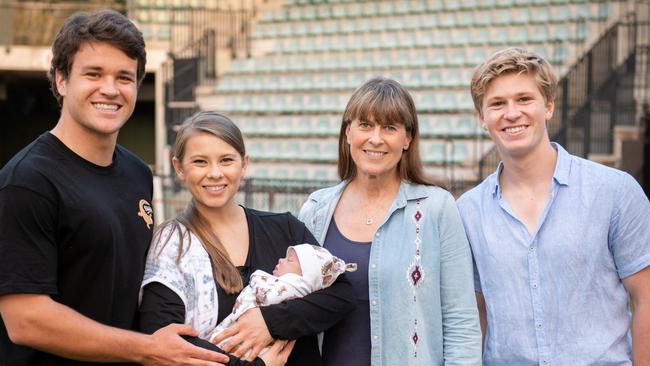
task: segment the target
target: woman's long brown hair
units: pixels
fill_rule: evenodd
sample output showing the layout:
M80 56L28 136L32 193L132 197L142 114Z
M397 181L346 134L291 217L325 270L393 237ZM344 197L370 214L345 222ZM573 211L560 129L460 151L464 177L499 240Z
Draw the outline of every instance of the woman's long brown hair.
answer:
M216 282L225 292L230 294L239 292L243 287L243 282L239 272L232 262L225 248L207 221L196 208L194 197L192 198L185 209L176 217L161 224L154 235L154 244L160 240L162 232L169 226L170 230L165 242L159 247L161 252L174 233L178 233L179 245L176 264L191 245L190 232L197 237L211 259L213 275ZM193 135L198 132L211 134L224 141L236 149L243 159L245 155L245 148L241 131L227 116L213 112L199 112L184 121L177 134L174 146L174 157L181 162L184 155L186 142ZM185 226L186 230L182 229L181 225ZM187 241L187 247L183 246Z

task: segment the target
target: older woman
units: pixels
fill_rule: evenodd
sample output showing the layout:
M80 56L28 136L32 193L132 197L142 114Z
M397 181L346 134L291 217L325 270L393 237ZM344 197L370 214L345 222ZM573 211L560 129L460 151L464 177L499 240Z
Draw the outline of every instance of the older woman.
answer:
M347 275L357 294L357 308L342 321L325 332L322 351L324 365L346 366L383 365L481 365L481 335L474 293L471 253L453 197L424 175L418 149L419 136L417 116L413 100L407 91L396 81L379 77L368 81L354 92L345 109L340 130L338 171L342 182L336 186L320 190L311 194L298 216L322 245L347 262L357 262L358 271Z

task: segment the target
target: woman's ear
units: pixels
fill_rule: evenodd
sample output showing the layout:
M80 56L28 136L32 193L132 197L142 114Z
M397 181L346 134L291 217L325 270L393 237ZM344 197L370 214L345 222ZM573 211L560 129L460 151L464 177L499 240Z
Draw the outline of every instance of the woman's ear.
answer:
M179 160L175 157L173 157L172 160L172 164L176 173L177 176L180 181L184 182L185 178L181 164Z
M346 137L346 141L348 144L349 146L350 142L349 131L350 131L351 125L352 122L351 122L347 124L345 131Z
M405 139L405 143L403 147L403 150L406 151L410 146L411 141L412 143L412 137L411 133L407 132L406 138Z

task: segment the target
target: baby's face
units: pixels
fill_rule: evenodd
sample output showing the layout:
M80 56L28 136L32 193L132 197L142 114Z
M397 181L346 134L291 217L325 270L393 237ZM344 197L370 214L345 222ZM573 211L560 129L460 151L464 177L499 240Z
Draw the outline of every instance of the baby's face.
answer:
M286 258L280 258L277 264L272 273L275 276L280 276L289 273L293 273L298 275L302 275L300 263L294 249L290 249L287 254Z

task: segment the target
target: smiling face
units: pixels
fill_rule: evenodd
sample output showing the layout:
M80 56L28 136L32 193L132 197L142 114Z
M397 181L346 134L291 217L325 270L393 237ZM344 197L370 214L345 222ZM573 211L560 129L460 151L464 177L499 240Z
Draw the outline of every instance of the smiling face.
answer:
M287 252L286 258L280 258L277 264L272 273L275 276L279 276L290 273L296 274L302 276L302 272L300 263L297 255L296 254L295 250L290 248Z
M403 124L395 123L390 123L382 124L375 122L373 118L368 118L368 121L357 119L354 120L347 126L346 133L347 142L350 148L350 155L356 167L358 174L373 178L398 177L397 166L402 156L404 150L408 149L411 139L406 130Z
M181 160L175 157L172 161L179 179L186 184L195 201L196 207L198 211L205 214L207 211L236 205L234 197L238 190L248 164L248 156L242 157L235 148L211 133L196 131L187 138Z
M61 121L69 127L80 132L80 136L87 135L116 136L120 129L132 114L137 96L137 60L130 58L121 50L107 43L97 42L89 42L83 44L75 55L67 79L64 79L60 72L56 71L56 85L58 91L63 98L63 103L61 111Z
M554 103L545 100L534 78L527 73L517 73L513 72L499 76L490 82L487 87L479 115L479 119L483 126L488 132L503 159L525 157L550 143L545 122L553 116Z

